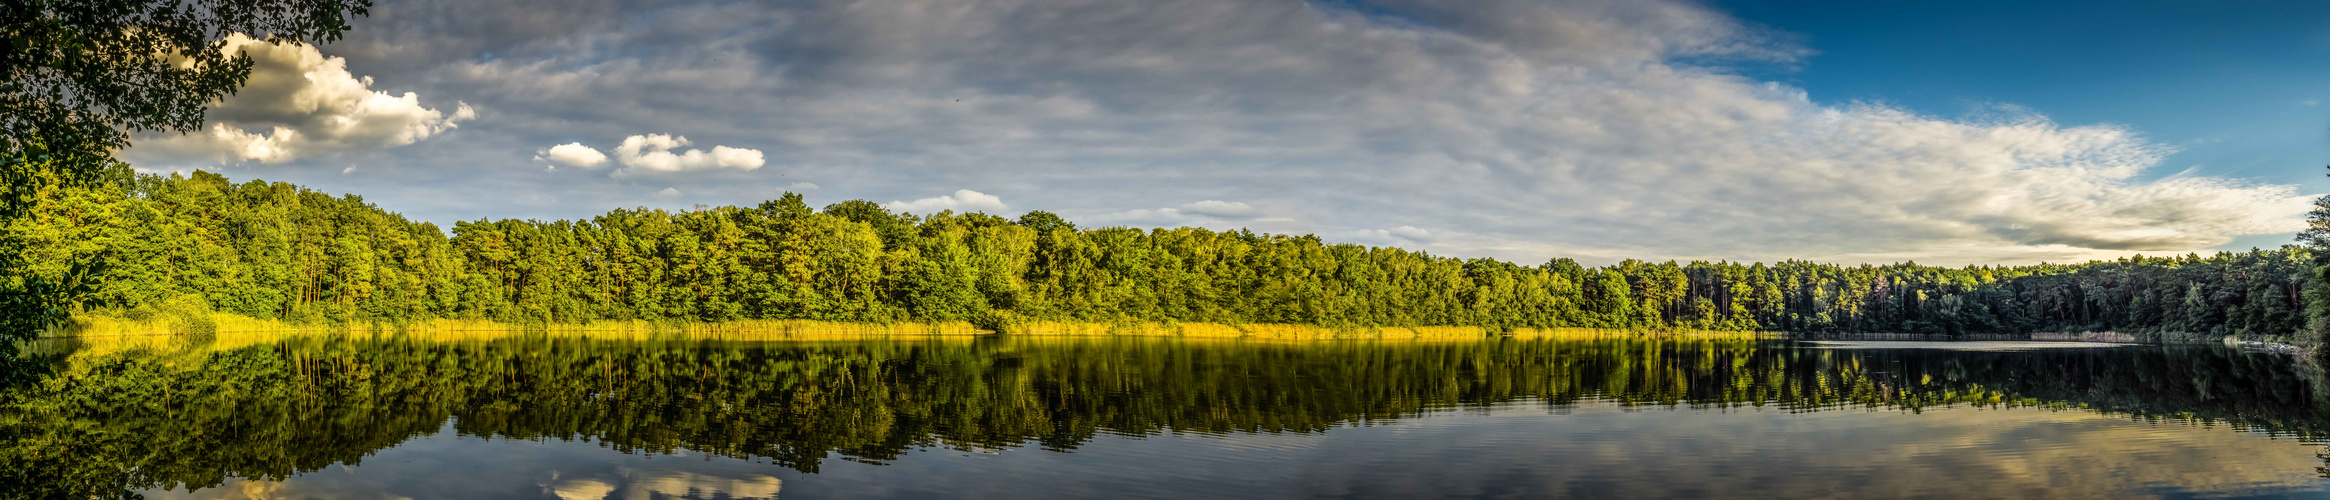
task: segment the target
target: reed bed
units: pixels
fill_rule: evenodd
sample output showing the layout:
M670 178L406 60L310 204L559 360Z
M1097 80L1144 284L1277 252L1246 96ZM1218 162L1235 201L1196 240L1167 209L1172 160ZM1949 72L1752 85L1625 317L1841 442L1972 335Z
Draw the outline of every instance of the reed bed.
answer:
M1475 326L1327 326L1294 324L1128 323L1055 321L1026 321L1003 326L1001 331L983 330L968 322L849 323L808 320L746 320L717 322L597 321L573 324L521 324L481 320L439 319L400 323L297 324L208 311L181 311L135 318L98 314L78 315L64 325L44 333L44 339L73 339L72 344L113 349L159 348L193 341L215 347L251 345L291 336L316 335L345 336L396 336L442 341L498 339L516 335L570 336L617 340L733 340L737 341L828 340L922 337L967 337L998 334L1037 337L1124 337L1290 341L1341 340L1469 340L1500 337L1526 338L1667 337L1763 338L1774 334L1759 332L1723 332L1688 330L1620 330L1587 328L1521 329L1502 333Z
M246 333L425 334L454 339L468 333L488 339L514 333L584 333L600 336L648 338L767 339L906 336L968 336L990 333L965 322L915 323L853 323L806 320L747 320L718 322L597 321L573 324L522 324L481 320L439 319L402 323L295 324L223 313L207 312L186 315L158 316L135 320L101 315L81 315L44 333L43 337L99 337L200 336Z
M1517 338L1551 338L1558 339L1624 337L1732 339L1786 338L1788 333L1772 331L1726 331L1670 328L1664 329L1618 329L1567 327L1540 329L1525 328L1514 331L1510 336Z
M1476 339L1489 337L1486 330L1476 327L1338 327L1294 324L1149 323L1120 323L1036 321L1006 326L1002 333L1027 336L1106 336L1129 337L1171 337L1217 339L1308 340L1367 339L1396 340L1437 338L1444 339Z
M1147 323L1047 322L1023 323L1004 327L1004 334L1032 336L1105 336L1256 339L1265 340L1464 340L1506 336L1518 338L1582 338L1618 336L1647 337L1769 338L1777 333L1670 329L1666 330L1642 330L1585 328L1519 329L1501 334L1476 326L1328 326L1293 324Z

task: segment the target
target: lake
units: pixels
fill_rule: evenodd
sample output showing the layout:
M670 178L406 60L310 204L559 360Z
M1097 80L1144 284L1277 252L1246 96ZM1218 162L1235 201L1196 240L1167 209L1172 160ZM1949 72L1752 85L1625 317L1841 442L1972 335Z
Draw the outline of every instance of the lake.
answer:
M395 336L173 339L128 345L93 339L51 340L35 348L49 372L2 391L0 469L16 471L5 485L33 496L143 495L147 498L1015 498L1816 497L2061 498L2330 496L2319 437L2330 433L2330 401L2319 367L2282 355L2222 347L2023 342L1850 342L1747 338L1578 337L1449 341L1262 341L1087 337L957 337L838 341L731 341L535 335L456 339Z

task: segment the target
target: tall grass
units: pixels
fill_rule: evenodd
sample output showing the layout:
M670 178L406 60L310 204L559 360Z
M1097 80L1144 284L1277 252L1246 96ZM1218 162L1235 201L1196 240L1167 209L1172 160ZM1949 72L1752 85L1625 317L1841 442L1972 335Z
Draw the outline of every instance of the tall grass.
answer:
M65 324L44 333L43 337L194 336L262 332L289 333L398 334L419 333L442 334L476 333L487 338L512 333L585 333L602 336L721 338L749 339L757 338L921 336L967 336L987 333L966 322L921 323L850 323L807 320L748 320L715 322L598 321L575 324L522 324L482 320L436 319L405 323L294 324L282 321L251 318L232 314L207 311L138 318L93 314L76 315Z
M1460 340L1496 337L1668 336L1757 337L1762 333L1677 330L1611 330L1584 328L1522 329L1501 334L1475 326L1329 326L1293 324L1261 324L1023 321L999 326L1001 331L981 329L969 322L902 323L856 323L807 320L745 320L717 322L602 321L572 324L525 324L463 319L436 319L402 323L298 324L211 311L197 300L171 301L156 307L125 311L103 311L77 315L65 324L44 333L49 338L180 337L227 339L256 334L413 335L436 339L491 339L517 334L571 335L617 339L803 340L897 337L962 337L975 335L1169 337L1210 339L1305 340Z
M1150 323L1116 323L1039 321L1015 324L1003 327L1003 334L1038 336L1113 336L1264 339L1269 340L1325 340L1348 339L1393 340L1457 340L1509 336L1530 338L1628 336L1751 338L1773 335L1762 332L1679 330L1620 330L1585 328L1519 329L1502 335L1478 326L1330 326L1290 324Z

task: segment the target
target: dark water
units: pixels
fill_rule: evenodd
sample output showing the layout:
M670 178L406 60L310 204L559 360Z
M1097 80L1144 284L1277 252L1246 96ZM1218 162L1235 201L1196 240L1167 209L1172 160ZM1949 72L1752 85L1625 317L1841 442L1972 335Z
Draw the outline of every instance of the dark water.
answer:
M1809 343L1782 340L1510 339L1457 342L1272 342L1032 338L756 343L520 337L464 341L292 338L239 345L219 340L130 349L100 345L49 347L53 374L0 392L0 484L16 497L293 498L1368 497L1943 497L2325 497L2317 437L2330 433L2330 407L2318 368L2281 356L2210 346L2053 347L2006 344Z

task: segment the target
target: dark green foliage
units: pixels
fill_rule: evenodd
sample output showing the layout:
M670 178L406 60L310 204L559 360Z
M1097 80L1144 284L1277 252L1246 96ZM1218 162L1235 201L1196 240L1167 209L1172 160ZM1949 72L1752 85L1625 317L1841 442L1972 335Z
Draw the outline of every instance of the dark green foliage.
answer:
M1047 211L1036 210L1022 215L1015 223L1028 227L1042 233L1061 228L1069 230L1076 230L1075 225L1055 214Z
M895 214L878 204L864 200L853 200L827 206L822 212L850 221L864 223L872 227L887 248L901 248L912 244L917 231L918 220L910 214Z
M991 328L1022 321L1293 323L1338 326L1481 326L1493 331L1562 327L1964 334L2114 331L2174 340L2228 336L2289 340L2305 326L2312 257L2304 248L2017 267L1844 266L1794 261L1772 264L1628 261L1593 269L1562 258L1532 268L1489 259L1455 259L1395 248L1328 244L1317 238L1194 229L1081 229L1040 211L1013 221L986 214L898 214L863 200L834 204L816 213L794 193L751 209L724 207L690 211L620 210L582 221L482 220L456 223L448 238L432 224L410 221L349 196L334 197L284 184L231 183L211 173L182 178L123 177L100 187L46 190L43 207L19 230L34 236L40 262L65 262L102 252L116 256L95 286L100 307L128 309L192 294L223 312L307 322L399 322L442 317L571 324L596 320L705 321L794 318L839 321L972 321Z
M2314 200L2315 207L2307 214L2308 228L2300 232L2297 238L2299 242L2314 251L2314 266L2310 269L2302 294L2306 302L2307 329L2303 337L2319 339L2330 339L2330 194Z

